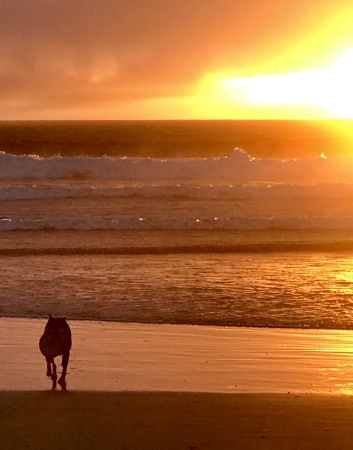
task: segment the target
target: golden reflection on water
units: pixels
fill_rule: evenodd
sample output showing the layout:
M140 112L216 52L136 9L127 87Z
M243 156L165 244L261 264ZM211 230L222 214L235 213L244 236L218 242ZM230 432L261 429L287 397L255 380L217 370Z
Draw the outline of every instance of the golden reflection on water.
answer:
M337 280L339 280L339 290L344 293L347 294L353 295L353 269L351 270L347 270L340 272L336 275ZM349 315L350 315L349 311L344 311ZM351 260L347 261L348 265L350 265L350 261ZM351 302L353 306L353 298Z
M338 278L348 282L352 282L353 284L353 271L348 271L350 272L343 272L338 275Z

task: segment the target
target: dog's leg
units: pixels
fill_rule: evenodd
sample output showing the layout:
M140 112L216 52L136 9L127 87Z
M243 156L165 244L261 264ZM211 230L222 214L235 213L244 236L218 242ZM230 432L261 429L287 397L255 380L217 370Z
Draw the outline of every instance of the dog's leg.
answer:
M66 390L66 382L65 377L66 379L67 368L69 360L70 352L66 352L63 354L62 361L62 368L63 366L62 374L58 381L59 384L63 390Z
M56 389L57 375L56 369L56 365L54 361L54 359L52 360L52 364L53 370L51 375L52 383L53 381L52 388L53 390Z
M46 357L47 369L46 376L51 377L52 373L51 365L52 361L52 359L48 357Z

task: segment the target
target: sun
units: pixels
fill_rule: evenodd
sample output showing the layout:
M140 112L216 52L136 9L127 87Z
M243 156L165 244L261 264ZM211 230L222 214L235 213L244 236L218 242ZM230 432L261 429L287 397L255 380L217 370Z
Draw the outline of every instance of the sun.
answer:
M322 104L332 111L336 116L344 118L353 118L353 59L353 49L350 49L327 70L327 81L330 83L328 91L324 97Z
M225 77L215 75L208 79L207 87L213 99L218 98L219 102L229 106L233 104L235 108L241 105L249 107L277 107L276 112L281 111L281 107L288 109L300 106L302 110L313 108L322 109L322 114L328 117L345 118L349 119L353 118L353 48L347 51L340 57L335 60L331 65L314 70L301 71L292 73L261 76L246 78Z

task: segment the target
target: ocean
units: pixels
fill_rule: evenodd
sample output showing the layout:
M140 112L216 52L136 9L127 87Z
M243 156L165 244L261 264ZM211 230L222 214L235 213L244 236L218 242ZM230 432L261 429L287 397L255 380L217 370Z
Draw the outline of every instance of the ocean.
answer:
M290 121L165 121L113 122L0 122L0 315L12 317L46 317L48 313L74 319L153 323L170 323L226 326L353 329L353 148L350 121L312 122Z

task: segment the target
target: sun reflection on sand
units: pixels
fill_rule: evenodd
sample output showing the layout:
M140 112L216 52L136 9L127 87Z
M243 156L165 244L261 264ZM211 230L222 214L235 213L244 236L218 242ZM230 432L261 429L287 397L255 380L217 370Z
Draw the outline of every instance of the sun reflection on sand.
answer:
M323 384L332 385L331 392L335 394L353 395L353 339L352 332L348 331L340 331L338 337L335 332L328 333L320 340L320 344L315 345L312 351L315 354L325 355L324 364L318 368Z

